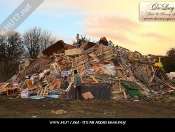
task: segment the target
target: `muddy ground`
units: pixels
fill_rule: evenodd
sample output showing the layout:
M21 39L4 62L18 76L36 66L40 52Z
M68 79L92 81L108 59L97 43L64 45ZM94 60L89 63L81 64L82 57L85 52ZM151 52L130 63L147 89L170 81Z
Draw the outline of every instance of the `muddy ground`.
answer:
M98 100L94 99L88 100L76 100L68 99L50 98L38 99L40 100L25 98L27 99L9 97L5 95L0 95L0 117L4 123L4 119L42 119L65 119L63 120L70 119L84 119L88 120L88 119L92 120L93 119L112 120L123 119L121 120L128 119L142 119L149 119L148 121L150 122L150 119L159 119L158 121L163 120L161 123L167 123L166 119L175 119L175 99L174 95L166 95L160 98L152 100L123 100L118 101L114 100ZM137 120L137 123L140 123L140 121ZM172 121L175 123L175 120Z

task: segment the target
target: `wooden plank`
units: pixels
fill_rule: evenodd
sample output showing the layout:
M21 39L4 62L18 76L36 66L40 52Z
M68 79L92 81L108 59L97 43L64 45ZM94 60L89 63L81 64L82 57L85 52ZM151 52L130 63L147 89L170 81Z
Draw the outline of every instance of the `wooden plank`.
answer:
M119 66L115 66L114 69L117 70L123 70L123 68Z
M0 88L4 88L8 86L10 84L5 82L3 84L2 82Z
M65 55L78 55L82 53L81 49L79 48L73 48L75 49L65 50Z
M94 76L90 75L90 76L96 83L100 83L99 82Z
M124 89L122 89L125 99L127 99L126 93Z
M102 67L100 67L100 72L101 70L103 74L106 74L110 76L111 74L106 68Z
M92 61L100 62L100 61L94 53L93 52L88 55L91 56L94 60Z

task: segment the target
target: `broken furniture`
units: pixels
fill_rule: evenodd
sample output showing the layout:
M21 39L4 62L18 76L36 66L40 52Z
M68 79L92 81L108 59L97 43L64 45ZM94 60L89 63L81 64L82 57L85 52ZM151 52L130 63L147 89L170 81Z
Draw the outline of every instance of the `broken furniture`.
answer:
M10 95L15 93L16 91L17 93L17 87L12 88L14 87L11 87L7 88L7 96L11 96Z
M32 93L36 93L37 89L39 88L38 85L33 85L31 80L30 79L26 79L28 80L25 80L25 82L29 91L30 95Z

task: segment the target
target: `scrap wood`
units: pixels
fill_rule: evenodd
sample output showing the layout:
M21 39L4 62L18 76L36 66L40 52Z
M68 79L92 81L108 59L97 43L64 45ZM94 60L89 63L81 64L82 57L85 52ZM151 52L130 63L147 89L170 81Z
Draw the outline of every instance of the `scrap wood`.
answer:
M127 99L126 93L124 88L120 85L118 85L118 86L114 88L115 89L111 92L114 96L114 94L118 94L122 93L125 99ZM113 86L115 86L114 84Z
M72 56L73 55L77 55L78 53L78 55L82 53L82 52L80 48L75 48L73 49L65 50L65 55Z
M134 74L132 70L131 69L130 67L128 70L130 76L134 76Z
M99 83L99 81L92 75L89 76L97 83Z
M101 68L95 65L93 65L92 67L96 73L97 72L100 70L100 69Z
M150 80L150 84L152 82L155 76L155 72L153 66L151 66L152 75Z
M114 69L117 70L123 70L123 68L119 66L115 66Z
M61 109L59 110L52 110L51 113L56 114L63 114L68 112Z
M37 85L33 85L31 80L30 79L26 79L28 80L25 80L25 82L27 86L27 88L33 90L33 89L37 89L39 87Z
M140 93L147 95L149 95L149 92L144 90L139 90Z
M175 90L175 87L173 86L165 80L165 82L163 82L167 77L162 69L154 69L151 63L153 64L153 58L149 58L149 60L137 52L132 52L127 49L120 46L111 47L102 45L97 43L91 43L93 44L87 42L83 43L85 47L76 48L76 46L69 45L64 43L63 41L59 41L52 46L40 53L39 59L30 65L25 72L21 73L19 77L21 81L27 74L34 72L41 71L42 75L40 75L39 82L46 81L49 86L48 88L52 89L55 87L60 88L61 81L55 80L61 77L61 71L66 69L72 72L75 69L77 69L81 77L82 77L83 83L102 83L102 82L111 84L111 82L116 81L122 79L128 81L139 82L141 87L146 89L147 92L149 92L149 83L155 80L163 84L165 84ZM115 72L111 72L110 68L106 68L103 66L107 64L113 64ZM155 86L159 91L159 83L156 83ZM73 75L69 75L71 81L73 81ZM49 78L47 77L53 75L57 78ZM157 76L160 80L156 79ZM82 53L78 53L79 50ZM67 55L66 52L70 52ZM45 74L44 71L48 71ZM54 48L57 47L57 49Z
M60 89L61 85L61 79L56 79L55 82L56 86L55 84L55 88ZM50 85L50 87L51 87L51 86Z
M113 58L113 54L109 53L104 53L103 60L111 60Z
M79 74L82 78L83 76L86 72L86 69L85 69Z
M92 60L98 63L99 61L100 63L100 61L94 53L93 52L88 55L90 56L94 59Z
M52 74L51 74L47 76L45 76L45 80L47 84L53 84L55 81L56 80L56 76Z
M116 74L120 77L123 78L124 76L122 71L120 70L116 70Z
M48 89L49 85L45 86L44 88L40 85L38 85L39 89L37 92L37 96L47 96L48 94Z
M92 47L82 51L83 56L85 53L86 55L99 49L99 47L97 43L96 45L95 45Z
M88 62L88 58L84 58L80 60L78 60L74 59L72 62L72 66L73 68L77 68L79 66L84 65L86 65L84 64Z
M173 86L169 83L160 79L157 77L155 77L156 80L164 84L165 84L171 88L175 90L175 86Z
M95 66L99 66L99 63L98 63L94 61L90 63L92 64L90 65Z
M105 81L102 76L95 74L92 75L97 79L95 80L98 80L99 82L104 81Z
M62 90L66 93L69 92L73 84L73 82L70 82L69 85L66 90Z
M110 63L112 58L111 56L110 58L104 59L103 62L106 63Z
M84 54L86 55L81 55L77 57L74 58L73 61L79 61L88 59L88 55Z
M6 87L2 87L1 90L3 92L7 92L7 88Z
M126 93L124 88L123 90L122 88L122 91L124 95L125 99L127 99Z
M175 91L173 90L168 90L167 93L169 93L169 94Z
M95 97L91 94L92 93L88 91L88 92L83 93L82 95L84 99L93 99Z
M86 68L85 65L80 65L82 66L77 67L77 69L80 75Z
M147 82L143 75L142 73L141 76L143 79L147 87L150 91L151 92L152 92L149 84L148 81Z
M121 93L122 92L122 88L121 90L122 87L119 85L112 85L112 93Z
M48 89L53 90L56 86L58 82L58 80L54 80L56 81L54 82L51 84L50 84Z
M100 67L100 71L98 72L102 72L102 73L110 76L112 74L104 67Z
M120 58L121 63L122 61L122 65L125 69L129 69L127 68L131 67L131 65L126 59L122 58Z
M109 81L109 79L110 79L108 75L100 73L101 72L98 72L94 74L95 77L100 79L104 81Z
M51 62L50 64L50 68L49 66L50 70L58 70L59 68L59 66L57 62Z
M109 64L115 67L114 62L112 60L111 58Z
M5 82L0 84L0 88L4 88L8 86L10 84Z
M171 88L175 90L175 87L169 84L170 83L164 83L166 84Z
M82 78L83 82L83 83L88 82L93 82L94 80L93 79L88 77L89 78Z

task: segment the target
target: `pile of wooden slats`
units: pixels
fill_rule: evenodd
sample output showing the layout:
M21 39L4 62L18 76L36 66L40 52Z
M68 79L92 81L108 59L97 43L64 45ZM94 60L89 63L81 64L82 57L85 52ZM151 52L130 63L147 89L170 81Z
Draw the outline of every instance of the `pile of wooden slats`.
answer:
M170 91L170 89L174 90L174 86L172 85L163 69L158 67L154 67L155 59L153 55L153 57L149 56L149 58L135 51L133 52L127 49L120 46L105 46L98 43L88 42L83 43L82 47L78 48L75 46L66 44L61 40L46 49L38 55L38 58L34 60L31 64L22 71L21 70L16 80L12 80L20 82L25 80L25 76L30 76L34 74L38 75L38 81L40 90L37 95L41 95L40 93L44 93L41 91L41 87L45 88L45 90L49 90L50 87L52 87L51 89L58 84L58 80L62 80L62 74L61 76L62 71L68 71L72 74L69 75L70 82L73 81L73 70L77 69L82 78L83 83L97 83L95 84L107 82L111 85L112 89L111 93L113 93L111 99L115 99L120 96L120 99L122 96L125 100L129 95L125 90L120 84L120 80L132 81L135 82L143 88L144 88L147 94L153 92L154 92L156 86L159 90L162 84L165 85L164 90ZM8 88L9 85L4 86L3 82L0 87L1 89ZM47 87L43 86L43 82L47 82ZM61 85L60 84L56 86L59 90ZM8 82L6 83L10 84L13 82ZM58 49L52 49L56 47ZM43 77L39 77L40 74ZM47 94L49 92L43 92ZM116 95L119 94L119 96Z

